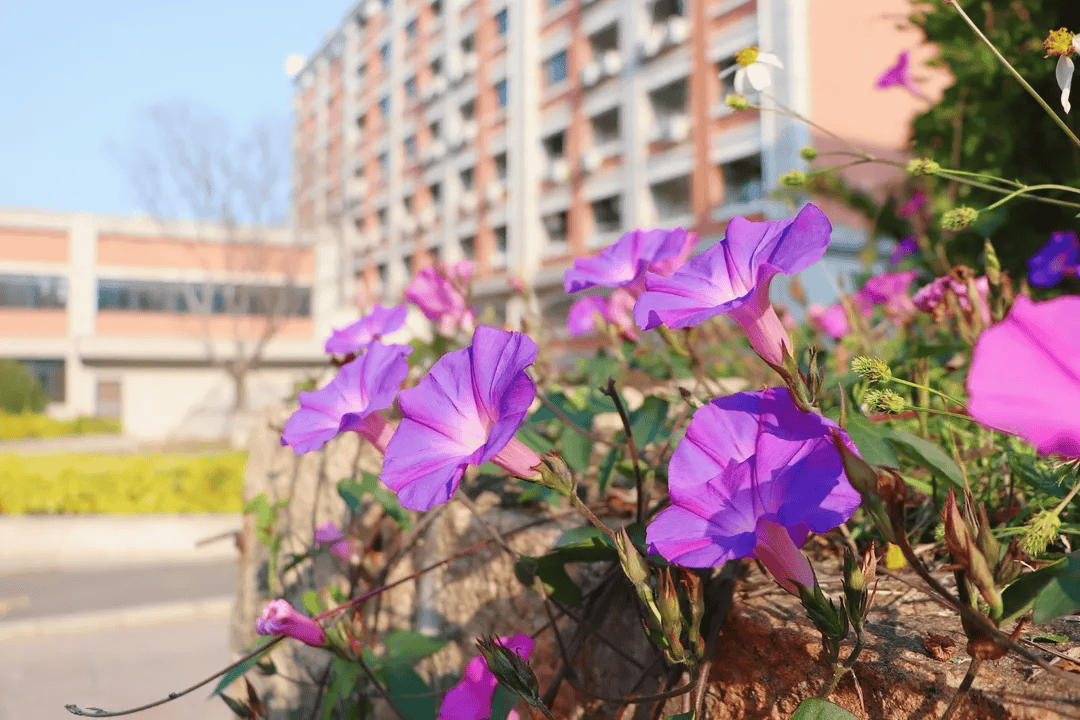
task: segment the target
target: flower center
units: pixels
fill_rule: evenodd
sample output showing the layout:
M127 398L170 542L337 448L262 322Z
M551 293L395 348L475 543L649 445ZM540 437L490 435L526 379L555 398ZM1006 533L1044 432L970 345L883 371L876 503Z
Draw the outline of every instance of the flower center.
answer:
M1047 39L1043 42L1043 47L1046 53L1046 57L1066 57L1076 50L1074 43L1074 34L1067 29L1063 27L1057 30L1051 30L1048 35Z
M736 62L742 67L748 67L757 61L759 54L759 48L756 46L752 46L740 51L736 56ZM1071 33L1070 35L1070 42L1071 40Z

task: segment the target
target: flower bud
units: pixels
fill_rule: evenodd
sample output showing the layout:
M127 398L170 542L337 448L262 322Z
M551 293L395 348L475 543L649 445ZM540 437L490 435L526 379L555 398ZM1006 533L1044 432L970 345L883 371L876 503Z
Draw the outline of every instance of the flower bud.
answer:
M625 574L636 587L647 584L649 576L649 569L629 537L625 528L620 528L615 540L617 552Z
M854 359L851 364L851 369L861 377L871 383L886 382L892 379L891 371L887 363L877 358L872 357L862 356Z
M541 476L528 480L540 486L554 490L564 496L569 496L574 490L575 484L570 469L563 459L557 453L547 453L542 456L542 463L537 467Z
M499 682L534 707L546 709L540 697L537 679L526 661L518 653L504 645L499 639L492 637L484 637L477 640L477 647L487 663L488 668Z
M726 106L737 111L747 110L751 107L750 103L742 96L735 94L728 94L725 99Z
M1052 509L1043 511L1035 515L1024 527L1019 546L1028 554L1034 557L1043 553L1048 545L1056 539L1060 533L1061 521L1059 514Z
M808 161L813 161L819 156L819 152L816 148L811 146L807 146L800 150L800 154L802 158Z
M947 230L957 231L967 229L971 223L975 221L978 216L978 210L967 206L962 206L948 210L943 214L942 221L942 227Z
M795 170L780 176L780 182L781 184L788 187L800 187L806 184L808 178L805 172L799 170Z
M923 175L933 175L940 171L940 166L937 162L927 158L917 158L910 161L907 167L908 173L914 176Z
M325 644L326 634L322 627L313 619L301 614L282 598L270 602L264 609L260 617L256 622L256 633L263 635L283 635L288 636L315 647L319 647Z
M904 411L907 406L904 398L894 391L890 390L869 390L866 394L864 400L866 407L872 411L890 414L897 414Z

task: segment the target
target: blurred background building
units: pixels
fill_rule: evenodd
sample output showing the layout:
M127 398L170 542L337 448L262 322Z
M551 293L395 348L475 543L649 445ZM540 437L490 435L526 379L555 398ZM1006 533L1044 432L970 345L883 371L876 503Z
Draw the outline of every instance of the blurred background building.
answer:
M321 255L314 246L295 244L290 229L237 227L216 224L31 211L0 211L0 346L3 356L22 360L42 382L50 397L49 414L60 417L92 415L121 418L125 433L137 437L226 437L238 430L236 408L281 401L309 368L325 364L321 344L329 333L328 314L314 293Z
M562 293L562 274L576 255L591 254L634 227L690 226L711 244L732 216L783 216L789 210L769 198L783 173L805 167L798 150L818 139L803 123L773 112L732 112L723 101L733 90L735 54L750 45L778 55L784 64L768 93L772 101L805 115L836 120L874 149L900 150L914 106L911 98L873 98L873 79L911 39L896 30L908 8L902 0L866 2L809 0L365 0L354 7L295 75L293 147L294 221L302 238L337 246L341 259L332 291L338 307L367 308L374 302L396 300L413 272L433 260L471 259L477 267L477 304L493 308L496 322L515 319L508 278L518 276L535 289L547 316L559 318L571 300ZM839 227L832 249L840 271L863 236Z

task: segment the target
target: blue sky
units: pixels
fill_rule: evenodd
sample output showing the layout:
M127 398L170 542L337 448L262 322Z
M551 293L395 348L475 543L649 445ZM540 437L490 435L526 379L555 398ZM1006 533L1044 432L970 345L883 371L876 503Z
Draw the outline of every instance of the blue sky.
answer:
M353 4L347 0L307 0L302 3L277 0L73 0L0 0L0 206L79 211L125 215L143 209L112 147L125 149L143 111L154 104L185 101L218 114L240 133L265 117L291 119L291 84L283 67L289 54L311 55Z

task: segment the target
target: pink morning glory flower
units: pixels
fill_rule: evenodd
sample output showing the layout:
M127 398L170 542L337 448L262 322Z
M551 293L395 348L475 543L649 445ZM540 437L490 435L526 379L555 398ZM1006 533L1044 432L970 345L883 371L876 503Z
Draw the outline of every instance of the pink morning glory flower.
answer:
M840 456L830 437L837 424L819 415L798 410L786 388L773 388L759 392L741 393L719 398L697 410L670 462L668 488L672 504L658 515L646 530L649 547L674 564L695 568L716 567L731 559L757 557L785 589L797 594L792 581L811 587L814 580L807 561L798 550L811 532L826 532L847 520L860 503L860 495L847 480ZM855 452L850 440L841 432L844 442Z
M465 297L462 293L462 288L468 285L471 278L472 266L468 261L462 261L457 264L440 269L430 265L419 270L409 283L405 293L405 299L417 306L429 320L437 324L439 334L450 336L455 334L459 329L464 332L471 332L475 326L475 316L472 309L467 306Z
M1067 275L1075 276L1080 268L1080 242L1075 232L1055 232L1045 244L1028 260L1029 280L1032 286L1043 288L1055 287Z
M919 190L914 192L908 200L897 209L897 214L902 217L910 217L922 212L927 207L929 200L928 196L923 191Z
M393 430L378 411L390 406L408 372L408 364L405 358L413 349L400 345L386 345L374 340L364 354L341 367L336 377L320 390L298 393L300 407L286 422L281 438L281 445L291 446L296 454L303 454L320 448L340 432L354 431L372 443L380 452L384 451Z
M325 632L315 620L298 612L285 599L278 599L270 602L264 609L260 617L256 622L256 632L261 635L284 635L316 647L322 646L326 640Z
M401 328L405 322L407 314L407 306L403 304L390 309L377 303L370 313L344 328L334 330L331 336L325 343L325 353L344 355L360 352L374 341Z
M667 276L684 263L698 241L697 235L682 228L670 229L639 229L626 233L617 241L593 257L576 259L572 268L566 271L564 278L564 289L568 294L597 286L614 287L625 287L636 294L640 293L642 279L647 271Z
M1037 304L1024 296L1017 296L1007 316L980 334L975 345L967 382L969 396L968 409L970 416L984 426L1019 436L1034 445L1040 453L1080 458L1080 348L1080 297L1065 296Z
M939 318L948 314L945 298L946 292L950 291L956 295L960 308L969 313L972 309L972 304L968 296L967 284L951 274L938 278L915 293L912 299L913 305L919 310ZM975 279L975 286L979 296L979 305L980 315L984 324L990 324L990 315L988 302L989 286L987 276L982 276Z
M343 560L348 561L350 556L350 549L348 539L344 537L341 531L333 522L327 521L314 532L314 540L317 546L329 545L330 552Z
M491 460L516 476L528 479L539 476L533 468L542 462L536 454L513 436L522 423L536 394L535 385L524 369L535 361L537 346L531 339L520 333L481 326L475 330L472 346L445 354L436 362L429 373L416 387L399 393L399 403L403 417L386 449L382 477L383 482L397 493L402 506L410 509L425 510L448 501L456 489L468 464L481 465Z
M753 349L765 360L775 366L783 365L785 352L791 354L792 344L769 300L769 286L776 273L795 274L821 259L829 243L832 226L823 212L813 204L807 204L796 217L778 221L752 222L741 217L733 218L727 226L724 239L689 261L669 277L647 272L645 279L646 292L639 298L634 310L635 321L645 330L663 324L673 329L694 326L715 315L726 314L736 322L747 336Z
M904 322L916 314L916 309L908 292L911 284L919 274L917 270L897 272L883 272L869 278L862 289L856 294L857 300L883 306L888 316L899 322Z
M905 238L894 247L889 260L889 265L896 265L904 258L919 251L916 238L910 236Z
M824 307L816 303L807 307L807 316L811 326L838 341L850 333L850 327L845 309L841 303L837 303Z
M880 90L896 86L903 88L918 98L925 99L925 95L917 85L911 75L910 66L910 52L906 50L900 53L895 63L884 71L875 81L875 87Z
M587 296L580 298L571 305L567 318L567 327L569 335L573 337L588 335L596 331L595 320L598 314L603 321L616 326L622 335L631 340L636 339L637 333L631 315L635 300L631 293L620 287L608 299L601 296Z
M467 663L463 679L446 693L437 720L488 720L491 714L494 695L499 682L488 667L484 656L476 656ZM524 660L528 660L535 646L535 640L526 634L517 633L513 636L497 638L496 643L512 651ZM518 716L515 710L511 710L506 720L517 720Z

